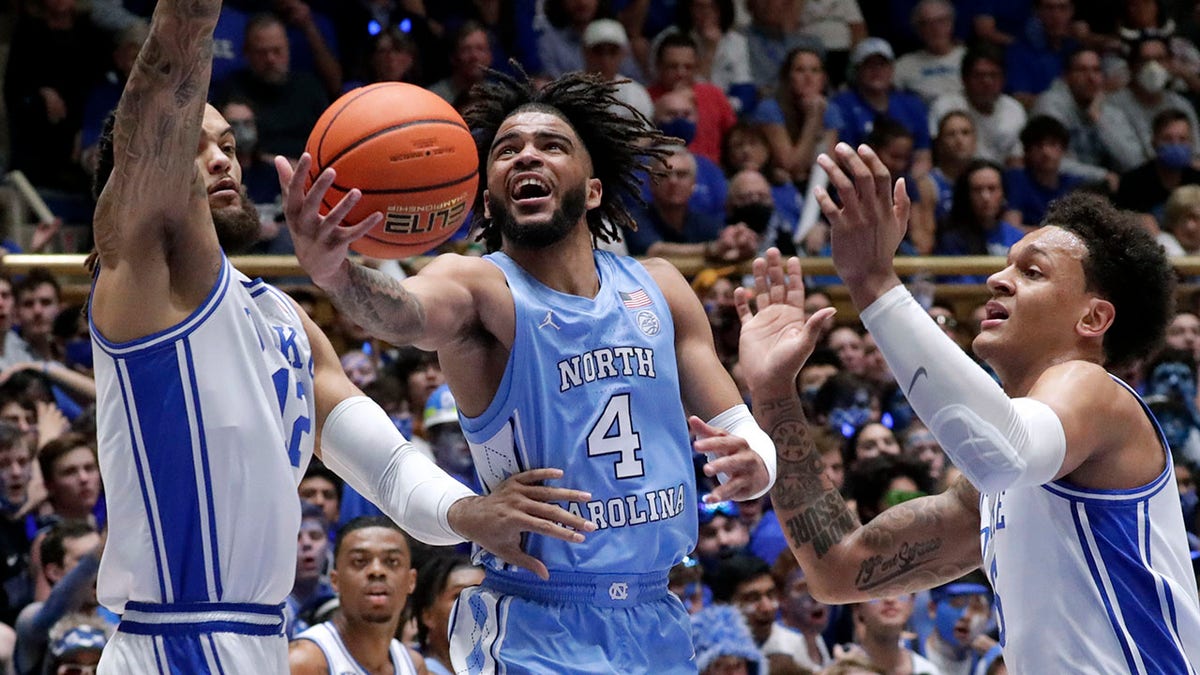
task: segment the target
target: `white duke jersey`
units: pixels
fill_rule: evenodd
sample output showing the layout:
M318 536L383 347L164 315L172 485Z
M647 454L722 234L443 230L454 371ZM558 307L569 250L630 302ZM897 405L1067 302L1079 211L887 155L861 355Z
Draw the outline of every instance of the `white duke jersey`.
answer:
M295 639L312 641L320 648L326 658L329 675L369 675L367 670L356 661L346 647L340 633L333 622L326 622L314 626L297 635ZM406 649L397 639L392 639L389 646L389 652L395 675L417 675L417 670Z
M1089 490L1059 480L1040 486L1014 489L981 496L981 538L984 566L996 591L995 608L1007 669L1015 675L1039 675L1043 673L1148 673L1195 674L1200 666L1200 609L1171 458L1160 430L1158 440L1166 455L1166 469L1148 485L1126 490Z
M682 405L674 342L674 323L665 299L652 277L637 260L598 250L593 254L601 289L593 299L564 294L545 287L502 252L485 257L504 271L517 312L514 340L502 382L488 409L477 418L460 417L482 485L490 492L504 477L520 471L546 467L563 469L564 477L553 484L591 492L591 501L561 505L598 526L582 543L569 543L536 534L527 535L525 550L551 570L593 573L665 572L694 547L697 529L696 491L691 446ZM490 565L499 566L493 555L483 555Z
M98 600L113 612L121 613L128 601L151 603L282 603L293 586L297 534L301 517L296 488L312 453L313 386L311 349L297 309L283 293L259 279L251 281L224 259L218 281L201 306L179 325L137 340L118 344L105 339L92 322L97 400L99 463L105 489L110 529L98 576Z

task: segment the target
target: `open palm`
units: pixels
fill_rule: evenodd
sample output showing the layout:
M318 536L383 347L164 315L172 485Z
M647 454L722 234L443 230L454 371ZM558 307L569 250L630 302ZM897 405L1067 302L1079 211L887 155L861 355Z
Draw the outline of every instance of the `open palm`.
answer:
M822 309L808 318L804 309L805 295L799 260L793 256L784 263L778 249L768 249L765 257L756 259L753 264L754 290L739 288L735 293L735 303L742 324L739 348L739 362L748 383L770 382L788 374L793 379L817 344L823 327L835 312L832 308ZM755 309L750 307L753 296Z

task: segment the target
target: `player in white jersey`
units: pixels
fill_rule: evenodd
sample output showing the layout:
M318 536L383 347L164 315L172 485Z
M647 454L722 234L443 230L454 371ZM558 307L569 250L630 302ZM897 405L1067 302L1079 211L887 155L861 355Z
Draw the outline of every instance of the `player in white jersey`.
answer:
M224 256L256 239L259 221L243 189L231 126L205 101L211 68L212 34L222 6L219 0L164 0L158 3L149 35L100 146L94 231L97 247L90 319L96 354L97 416L100 468L106 487L110 529L98 579L98 599L123 618L100 666L103 673L204 672L286 673L286 643L282 633L282 603L292 585L299 507L295 489L317 444L327 464L418 538L438 545L473 539L485 548L519 553L521 533L531 529L577 542L583 535L554 523L583 529L586 522L542 501L587 498L586 493L533 486L559 472L529 472L505 484L506 495L475 496L409 445L383 411L349 382L329 341L291 301L271 286L238 273ZM356 191L334 213L345 213L360 196Z
M371 673L393 673L397 675L415 675L426 670L422 657L394 638L406 603L417 582L416 570L411 566L411 552L405 535L386 518L366 516L353 519L342 528L337 539L331 580L338 594L340 610L333 620L314 626L298 635L289 647L289 667L292 675L367 675Z
M895 184L872 150L840 144L836 160L821 156L843 206L820 192L821 207L831 222L835 263L863 319L914 408L965 476L943 494L905 502L861 527L825 479L792 380L816 340L817 326L830 317L824 310L805 320L798 259L784 265L776 250L755 265L758 314L752 314L745 289L736 295L743 326L740 357L759 419L772 434L779 451L779 480L772 497L794 554L807 571L814 598L840 602L928 588L982 565L995 589L995 607L1006 664L1011 673L1195 673L1200 665L1200 615L1168 446L1140 398L1105 370L1146 354L1162 339L1170 312L1173 272L1161 248L1129 217L1093 195L1073 195L1051 205L1044 225L1011 248L1006 268L987 279L993 297L973 349L998 373L1002 389L943 334L901 285L892 258L905 232L909 206L902 181Z

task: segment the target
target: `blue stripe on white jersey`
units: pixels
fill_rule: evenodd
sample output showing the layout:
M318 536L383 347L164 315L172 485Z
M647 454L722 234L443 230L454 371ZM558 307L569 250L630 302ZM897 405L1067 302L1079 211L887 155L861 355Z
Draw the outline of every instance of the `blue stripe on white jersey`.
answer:
M92 325L98 394L97 427L101 471L107 490L111 528L98 579L99 600L118 614L128 601L167 603L220 601L272 605L282 602L292 585L299 506L294 489L312 452L312 357L304 326L290 299L261 280L249 281L224 260L219 278L203 304L177 325L138 340L118 344L108 340Z
M1200 604L1196 599L1196 583L1185 549L1182 518L1169 449L1150 411L1128 386L1114 378L1135 396L1156 428L1165 460L1164 470L1146 485L1120 490L1084 489L1061 480L1043 485L981 496L981 534L985 566L997 591L997 607L1007 666L1013 674L1051 672L1195 674L1200 652Z
M152 514L157 520L156 531L168 533L162 539L166 581L166 602L217 601L221 599L220 575L215 556L216 538L213 526L213 501L207 452L201 411L196 401L195 374L191 360L189 339L174 342L174 349L160 349L136 359L116 359L123 380L124 402L136 426L129 431L137 439L145 474L143 481L156 500ZM186 426L173 430L157 423L160 418L179 420Z

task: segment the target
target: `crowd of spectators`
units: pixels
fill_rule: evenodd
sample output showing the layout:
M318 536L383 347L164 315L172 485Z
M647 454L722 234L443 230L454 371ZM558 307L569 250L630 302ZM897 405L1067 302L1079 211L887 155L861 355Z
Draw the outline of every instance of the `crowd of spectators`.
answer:
M740 264L771 245L803 255L828 255L828 231L812 207L811 190L825 181L814 157L840 141L871 144L895 177L903 176L914 207L904 254L999 255L1040 222L1049 202L1073 190L1094 190L1137 212L1173 256L1200 253L1200 136L1194 104L1200 97L1200 8L1185 0L1111 0L1074 4L1069 0L891 0L542 0L226 0L216 32L211 98L232 125L249 194L262 215L260 252L290 252L271 155L298 158L313 123L333 98L364 83L399 80L427 87L461 108L489 68L544 79L582 68L618 82L623 114L638 115L682 142L645 182L637 229L615 245L628 254L704 258L692 285L707 311L721 362L738 378L738 320L732 301ZM55 275L38 269L0 279L0 673L87 673L118 619L97 603L94 580L104 541L104 500L96 460L90 345L81 306L65 304ZM813 599L765 497L751 502L699 504L698 547L671 572L671 587L693 614L697 661L702 673L1002 673L987 578L977 573L925 593L848 606L826 606ZM3 91L10 135L2 168L22 171L64 216L86 226L94 145L147 33L152 0L10 0L12 35ZM958 472L911 410L869 334L851 320L831 329L797 379L827 471L863 522L908 499L944 489ZM473 488L479 485L435 354L378 343L299 287L293 297L320 315L348 373L437 464ZM1171 446L1192 550L1200 550L1200 393L1200 306L1184 297L1160 354L1119 374L1145 396ZM327 577L338 526L376 509L315 460L298 487L303 510L288 628L293 635L339 610ZM448 672L447 622L456 592L481 578L464 550L435 550L413 543L417 582L399 637L422 652L431 673ZM981 316L923 294L936 323L967 352ZM53 246L55 223L44 223L27 246L36 252ZM807 300L813 310L832 303L833 291L813 286ZM938 282L984 283L986 277L960 274ZM697 471L700 494L713 486Z

